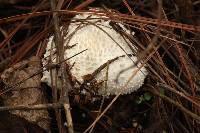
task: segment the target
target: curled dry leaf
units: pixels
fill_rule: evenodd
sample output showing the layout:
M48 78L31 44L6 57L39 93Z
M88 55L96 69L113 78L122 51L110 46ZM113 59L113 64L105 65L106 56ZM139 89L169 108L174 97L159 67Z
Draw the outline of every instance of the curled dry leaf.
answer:
M46 103L46 100L44 95L44 91L42 90L41 89L40 85L41 75L37 75L29 79L26 79L41 69L41 65L40 60L38 57L32 57L28 60L25 60L21 62L18 63L12 67L4 71L1 76L2 81L9 87L10 86L24 80L25 78L26 80L22 83L16 86L10 91L1 96L3 100L5 106L28 105L33 105L37 104ZM17 116L22 117L31 122L37 123L39 126L48 131L50 130L49 127L49 118L47 110L35 110L25 111L18 110L14 111L10 111L10 113L17 115Z

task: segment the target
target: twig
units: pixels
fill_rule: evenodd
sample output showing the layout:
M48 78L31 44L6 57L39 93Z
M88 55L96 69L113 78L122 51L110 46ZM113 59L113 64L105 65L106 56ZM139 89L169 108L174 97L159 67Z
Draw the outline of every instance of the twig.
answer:
M65 63L61 63L59 71L61 72L61 87L60 102L61 100L64 104L64 107L66 116L68 131L70 133L74 133L73 128L72 118L71 116L69 100L68 94L68 90L69 90L73 87L70 84L69 80L69 76L66 71L66 65ZM59 58L59 62L62 62L60 61L64 60L64 49L63 42L61 36L60 28L59 23L58 13L54 12L53 15L54 28L55 34L55 43L57 50L57 54ZM51 5L53 12L56 8L56 0L51 0Z
M124 5L125 5L131 14L131 15L135 15L133 11L126 0L123 0Z
M0 107L0 111L5 111L20 110L36 110L51 109L62 108L63 104L61 103L50 103L48 104L44 104L30 105L22 105L10 106L6 106Z
M60 42L60 35L59 24L59 20L57 15L58 14L54 12L53 15L53 22L54 30L55 44L57 51L56 55L57 53L58 57L60 52L59 50L61 49L58 47L62 45L62 42ZM58 89L58 84L57 79L58 73L57 69L51 70L50 72L52 83L52 90L53 98L54 102L57 102L58 99L57 96L59 90ZM65 131L65 129L62 123L61 110L55 110L55 112L58 128L60 133L66 132ZM52 11L56 10L56 5L58 5L57 0L51 0L51 5ZM50 57L51 59L51 54ZM56 61L58 61L57 59ZM54 79L56 80L53 80Z

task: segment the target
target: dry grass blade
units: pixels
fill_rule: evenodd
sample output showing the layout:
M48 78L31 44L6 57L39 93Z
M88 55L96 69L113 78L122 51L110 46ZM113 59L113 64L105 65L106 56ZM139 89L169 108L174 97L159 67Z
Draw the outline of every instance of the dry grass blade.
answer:
M59 14L66 14L70 15L81 14L85 12L91 13L92 14L96 14L104 16L106 14L109 18L110 19L117 22L125 22L131 24L135 24L135 22L138 22L144 24L149 24L160 25L164 27L170 27L185 30L193 32L200 32L200 26L197 25L197 26L185 24L173 22L171 21L166 21L162 20L159 24L158 21L159 20L150 18L134 15L127 15L119 13L102 12L98 11L95 12L91 11L84 10L80 11L72 10L56 10L58 11L53 11L56 12ZM3 19L0 19L0 24L7 23L7 22L11 22L23 19L30 15L31 15L31 17L45 16L46 15L52 14L52 11L44 11L42 12L38 12L21 15L16 16Z
M5 38L3 42L1 42L0 47L0 49L4 48L14 35L23 25L28 19L32 17L32 14L31 14L23 20L16 28L12 31L6 39ZM37 11L37 8L33 10L33 13ZM42 6L43 2L45 2L44 0L41 4Z

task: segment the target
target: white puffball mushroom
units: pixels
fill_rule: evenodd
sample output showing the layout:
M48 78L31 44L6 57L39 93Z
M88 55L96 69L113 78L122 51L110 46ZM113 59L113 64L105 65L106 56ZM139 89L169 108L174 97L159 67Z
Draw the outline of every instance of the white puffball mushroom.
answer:
M65 50L65 59L70 57L74 55L83 50L87 49L88 50L74 57L67 61L68 64L72 66L71 73L79 82L83 83L83 76L88 74L92 74L94 71L107 62L117 57L120 58L109 64L107 84L107 87L105 91L105 86L102 86L99 90L99 95L115 95L119 93L124 94L128 94L140 88L143 84L144 80L147 75L147 71L145 67L142 67L131 80L128 84L126 88L121 92L121 90L127 81L133 74L141 65L140 61L137 66L133 67L135 62L137 61L137 57L132 55L133 53L128 43L132 45L132 49L137 50L137 48L127 39L125 39L118 33L109 25L110 20L103 20L104 17L96 15L92 15L87 13L83 13L85 14L76 15L72 20L68 28L62 27L62 31L67 30L67 35L64 36L64 46L74 46ZM50 50L53 46L53 50L55 50L55 45L53 41L53 35L49 39L43 61L43 65L46 64L50 54ZM106 67L96 75L95 79L99 82L106 80L106 75L107 69ZM42 81L48 83L46 84L51 85L50 75L50 71L44 71ZM125 28L122 24L118 23L122 29L128 33L134 35L130 31ZM125 71L119 75L119 73L130 67L132 68ZM127 54L131 54L132 56L128 57ZM118 82L115 81L118 75ZM54 57L53 62L55 62L55 54ZM80 19L82 21L76 21ZM122 57L120 56L125 55Z

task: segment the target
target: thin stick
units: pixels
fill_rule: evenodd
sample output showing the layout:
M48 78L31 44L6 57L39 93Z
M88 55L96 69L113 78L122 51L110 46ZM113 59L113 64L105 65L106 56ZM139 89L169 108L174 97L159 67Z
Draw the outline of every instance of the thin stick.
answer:
M51 109L62 108L62 105L64 104L60 103L47 103L49 104L44 104L30 105L22 105L10 106L6 106L0 107L0 111L5 111L20 110L36 110Z
M57 53L55 53L59 56L60 51L59 50L61 49L58 47L62 45L62 42L60 42L60 35L59 24L59 20L57 15L58 15L57 13L53 13L52 17L53 17L54 34L55 42L56 50L57 48ZM54 70L54 73L52 69L51 71L51 79L56 79L51 83L55 82L54 83L55 85L53 88L52 92L54 92L53 97L54 95L53 100L54 98L56 102L57 102L58 99L55 99L56 97L57 98L58 87L57 80L58 82L57 78L58 80L57 75L58 71ZM66 132L64 127L62 123L61 112L61 110L55 110L55 112L58 128L60 133ZM56 10L56 6L57 0L51 0L50 2L52 11ZM59 62L56 58L56 63L57 61ZM54 78L53 77L54 75Z
M64 104L64 107L66 116L68 131L70 133L74 133L73 129L72 116L71 118L70 106L69 102L68 91L73 87L70 84L69 80L69 76L66 71L66 65L65 63L61 63L59 71L61 72L61 93L60 102L61 100ZM60 28L59 23L58 13L54 12L53 15L54 28L55 34L55 44L57 49L57 53L59 62L62 62L60 61L64 60L64 47L63 42L61 36ZM56 9L56 0L51 0L51 4L53 11Z

